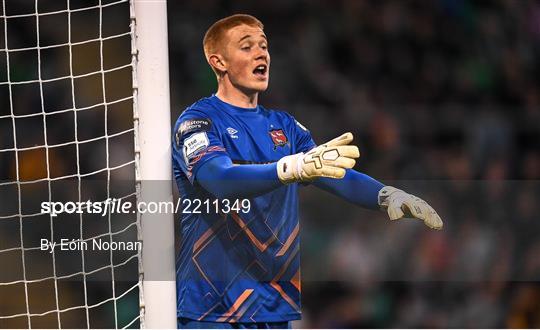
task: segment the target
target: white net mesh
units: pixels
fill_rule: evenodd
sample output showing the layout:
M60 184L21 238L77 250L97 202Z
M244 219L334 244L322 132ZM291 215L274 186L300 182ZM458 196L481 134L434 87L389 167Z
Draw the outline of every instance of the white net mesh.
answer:
M90 243L96 240L110 242L139 240L137 214L92 214L84 212L54 216L41 213L41 202L71 202L104 201L110 198L136 201L133 109L134 93L132 86L133 69L132 40L134 25L132 21L129 1L83 0L2 0L0 31L0 328L118 328L139 326L139 251L115 250L97 251L79 246L72 250L43 249L43 241L59 242L64 239Z

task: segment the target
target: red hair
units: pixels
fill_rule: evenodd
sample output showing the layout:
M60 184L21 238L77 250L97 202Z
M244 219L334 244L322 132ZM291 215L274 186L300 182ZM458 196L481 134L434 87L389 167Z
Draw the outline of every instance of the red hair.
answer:
M263 29L264 25L256 18L250 15L244 14L236 14L219 20L212 25L206 32L203 41L203 47L206 59L209 61L209 57L217 52L221 46L225 36L228 31L233 28L240 25L246 25ZM212 67L214 71L216 70Z

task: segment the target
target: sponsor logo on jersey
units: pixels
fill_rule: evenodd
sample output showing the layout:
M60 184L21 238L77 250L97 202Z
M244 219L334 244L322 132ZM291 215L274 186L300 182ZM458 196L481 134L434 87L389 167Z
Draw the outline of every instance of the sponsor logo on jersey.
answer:
M181 123L175 135L176 142L177 146L180 146L180 141L183 135L199 131L209 131L212 123L210 119L202 118L196 118L194 119L189 119Z
M274 129L269 131L269 134L274 144L274 150L279 146L284 146L288 143L288 139L283 130L281 129Z
M229 127L226 129L231 138L236 139L239 137L235 134L239 132L235 129L231 127Z
M183 150L186 164L189 164L191 159L195 157L200 152L205 149L209 146L209 141L206 132L200 132L195 134L194 134L184 140Z

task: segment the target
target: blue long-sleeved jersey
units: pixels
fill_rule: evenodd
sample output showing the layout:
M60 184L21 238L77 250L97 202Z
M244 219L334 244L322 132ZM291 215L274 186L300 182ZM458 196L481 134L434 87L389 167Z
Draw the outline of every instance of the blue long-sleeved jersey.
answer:
M250 198L250 209L248 213L230 211L224 204L233 205L235 199L220 203L217 211L211 202L216 199L195 180L201 166L214 158L226 155L236 164L262 164L275 162L284 156L307 151L315 146L309 131L295 121L293 117L285 112L268 110L261 106L251 109L235 107L214 96L200 100L184 111L175 124L173 139L173 166L175 178L182 198L191 202L192 208L185 211L181 218L182 243L177 262L177 292L178 316L199 320L226 322L270 322L300 319L300 281L298 202L298 184L283 185L258 197ZM235 181L227 184L238 185L248 185L254 183ZM195 204L202 204L197 213L192 212Z

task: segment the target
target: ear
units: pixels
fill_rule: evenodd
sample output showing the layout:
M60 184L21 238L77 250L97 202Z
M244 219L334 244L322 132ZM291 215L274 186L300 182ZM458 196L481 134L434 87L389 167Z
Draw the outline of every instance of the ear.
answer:
M225 60L221 54L213 54L209 56L208 61L211 66L217 71L223 73L227 72L227 65Z

